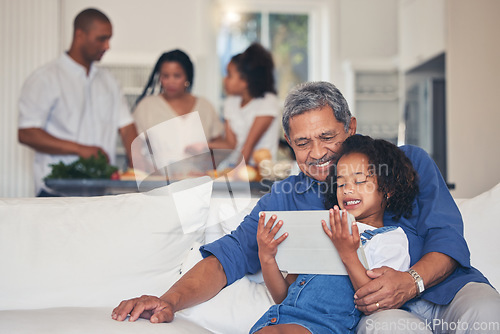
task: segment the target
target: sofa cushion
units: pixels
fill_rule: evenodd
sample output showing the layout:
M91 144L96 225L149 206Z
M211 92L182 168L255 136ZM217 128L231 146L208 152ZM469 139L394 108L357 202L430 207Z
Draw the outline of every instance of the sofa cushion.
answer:
M491 189L471 199L457 201L464 223L464 235L469 247L471 255L471 264L483 273L494 287L500 289L500 269L499 262L497 257L499 244L498 239L497 230L499 226L498 221L500 214L500 183Z
M0 278L0 310L46 308L70 306L77 307L114 307L122 300L145 294L162 295L178 277L181 264L193 242L204 242L203 226L206 221L213 183L209 177L196 179L184 180L150 192L98 197L6 199L0 199L0 267L2 271ZM185 202L186 196L191 199L187 205L177 205Z
M255 323L274 303L270 294L265 284L252 281L247 276L226 287L210 300L190 308L177 312L175 316L178 319L188 320L209 330L216 333L246 334ZM181 268L181 276L202 259L199 249L201 243L195 243L188 254Z
M125 334L129 333L152 334L158 333L167 334L209 334L211 332L193 323L183 319L175 319L172 323L154 324L144 319L138 319L134 324L127 321L121 322L111 320L109 308L78 308L69 307L65 308L56 308L36 310L24 310L0 311L0 333L32 334L30 333L45 334L63 333L82 334L86 334L90 333L95 334Z

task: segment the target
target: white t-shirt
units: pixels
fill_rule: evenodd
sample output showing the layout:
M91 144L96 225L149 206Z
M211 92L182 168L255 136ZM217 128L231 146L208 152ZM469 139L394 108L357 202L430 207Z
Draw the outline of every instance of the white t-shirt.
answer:
M406 235L401 227L397 227L396 229L375 235L369 240L363 246L369 269L380 268L378 267L387 266L399 271L405 271L409 269L410 265L410 257L409 253L408 240ZM355 224L357 224L360 234L367 230L375 230L376 228L372 226L358 222Z
M259 116L270 116L275 117L267 130L256 144L254 150L264 148L268 148L275 160L278 149L281 113L278 99L276 95L271 93L267 93L261 98L255 98L241 108L241 96L230 96L225 99L223 108L224 117L228 122L237 139L236 151L241 151L255 118Z
M87 77L86 69L64 53L57 59L38 69L28 77L21 90L19 104L19 128L41 128L53 136L60 139L73 141L81 144L99 146L109 155L111 165L115 163L115 158L118 129L133 123L129 108L116 79L107 71L92 64ZM36 152L34 162L35 190L37 194L43 186L43 178L51 172L50 164L59 162L70 163L79 157L75 155L55 155Z

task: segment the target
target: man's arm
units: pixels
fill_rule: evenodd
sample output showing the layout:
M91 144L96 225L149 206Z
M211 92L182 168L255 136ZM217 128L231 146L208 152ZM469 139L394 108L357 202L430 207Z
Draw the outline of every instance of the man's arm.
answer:
M138 135L136 127L134 123L132 123L119 129L119 132L124 146L126 151L127 159L129 167L132 167L132 159L131 146L133 141Z
M40 128L24 128L18 130L18 138L19 142L28 146L39 152L50 154L70 155L73 154L85 158L92 156L97 156L99 151L108 157L106 152L101 148L97 146L90 146L79 144L75 142L56 138Z
M123 301L112 311L112 319L123 322L130 313L129 321L136 321L139 317L148 319L153 323L170 322L173 320L175 312L201 303L210 299L220 292L226 285L227 281L225 273L221 264L216 257L212 255L202 260L198 263L182 277L163 295L160 298L152 296L145 296Z
M438 284L446 279L457 267L457 262L452 258L444 254L436 252L432 252L424 255L412 268L419 273L422 278L424 282L424 287L429 288ZM414 285L415 289L416 289L415 284ZM416 296L416 290L415 291Z
M367 271L368 276L377 280L373 280L356 291L355 300L358 309L367 315L371 314L380 309L389 309L398 308L417 295L417 288L414 280L409 273L398 271L388 267L383 267ZM424 255L412 268L417 271L422 278L426 289L431 287L441 282L453 272L457 266L456 261L444 254L436 252L432 252ZM379 308L375 305L379 302Z

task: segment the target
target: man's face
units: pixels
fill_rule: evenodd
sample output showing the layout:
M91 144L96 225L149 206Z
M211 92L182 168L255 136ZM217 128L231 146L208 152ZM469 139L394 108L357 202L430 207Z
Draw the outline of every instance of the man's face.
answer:
M318 109L311 110L300 115L295 116L290 119L289 137L285 137L294 151L299 168L307 175L319 181L324 181L328 175L330 167L338 160L338 153L344 140L356 132L356 119L352 117L349 129L347 133L344 129L344 125L336 119L331 108L327 106Z
M95 20L87 31L80 30L81 44L81 48L82 56L86 61L90 63L94 61L99 61L107 50L109 49L109 42L111 38L112 34L112 27L110 23L106 22L102 22L98 20Z

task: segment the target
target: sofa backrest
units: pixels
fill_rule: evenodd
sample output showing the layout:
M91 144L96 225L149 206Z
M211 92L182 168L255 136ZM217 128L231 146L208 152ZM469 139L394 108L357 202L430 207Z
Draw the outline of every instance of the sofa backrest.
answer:
M121 300L145 294L161 295L180 277L185 260L193 246L209 242L234 229L255 204L257 199L244 199L240 204L231 206L227 198L211 197L212 182L205 178L183 181L151 192L101 197L0 199L0 310L45 308L71 306L94 306L114 307ZM481 270L495 287L500 287L500 269L496 256L498 240L495 232L500 214L500 184L490 190L472 199L456 201L464 219L464 233L470 249L472 265ZM260 282L261 276L254 280Z
M464 235L470 250L471 256L471 264L483 273L490 282L496 289L500 289L500 261L498 257L499 242L497 231L500 226L500 183L489 190L473 198L464 200L457 200L458 206L461 212L464 223Z
M28 309L73 306L77 307L116 306L121 300L146 294L161 295L178 279L181 265L191 246L196 242L204 242L204 230L207 220L213 181L207 177L198 179L182 181L150 192L98 197L0 199L0 310L13 309Z

